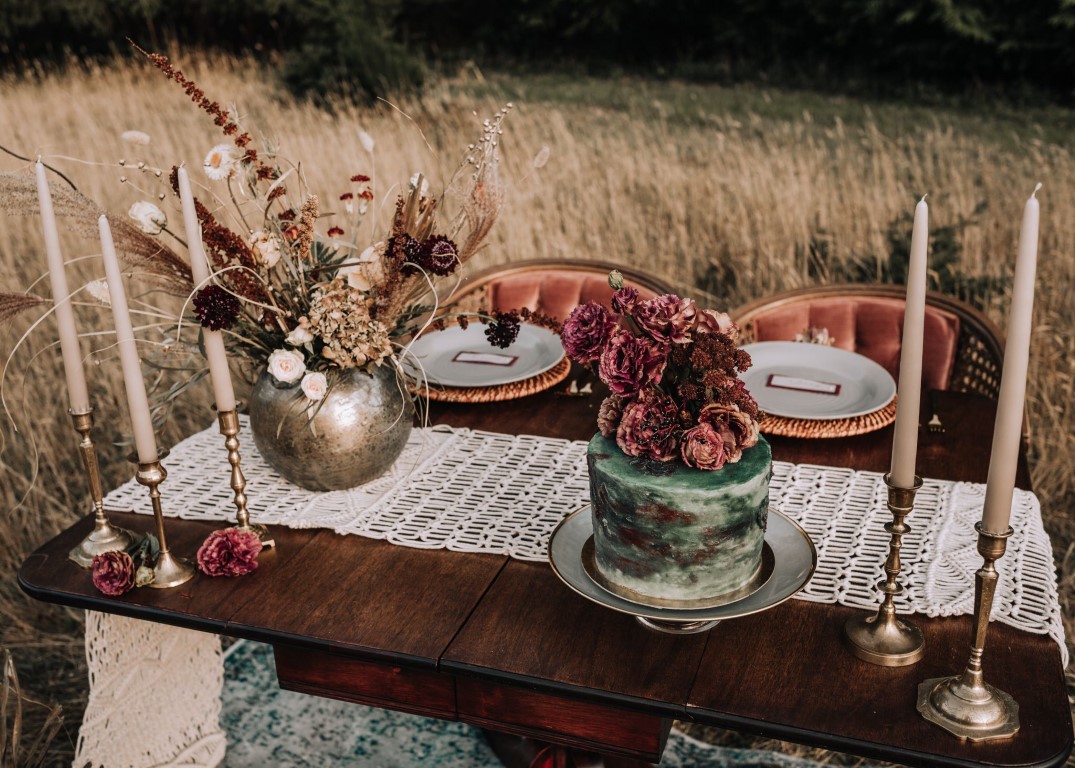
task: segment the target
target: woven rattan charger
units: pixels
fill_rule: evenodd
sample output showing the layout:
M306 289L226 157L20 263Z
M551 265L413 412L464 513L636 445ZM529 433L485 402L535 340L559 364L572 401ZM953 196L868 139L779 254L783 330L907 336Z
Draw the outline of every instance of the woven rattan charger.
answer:
M449 387L430 385L425 387L411 382L408 387L418 397L427 397L431 400L442 402L475 403L496 402L524 397L544 391L555 386L567 378L571 367L570 360L565 356L559 363L549 370L523 380L489 387Z
M878 410L861 416L844 419L832 419L822 420L789 418L767 415L763 415L759 422L761 432L766 434L802 438L830 438L845 437L863 434L882 428L894 422L896 411L896 397L887 404Z

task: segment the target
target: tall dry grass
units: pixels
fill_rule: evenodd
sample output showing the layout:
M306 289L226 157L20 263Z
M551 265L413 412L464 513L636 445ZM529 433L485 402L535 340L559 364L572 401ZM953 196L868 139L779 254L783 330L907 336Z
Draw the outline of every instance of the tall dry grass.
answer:
M826 280L845 264L887 259L889 224L929 191L933 227L975 219L959 233L962 271L1001 279L1011 274L1022 204L1037 180L1044 181L1038 295L1028 405L1033 433L1033 476L1062 571L1066 624L1071 632L1075 532L1068 515L1075 496L1075 412L1072 408L1075 346L1071 296L1075 294L1075 164L1069 146L1044 140L1051 126L990 122L989 113L969 116L917 108L912 122L899 107L872 108L834 100L823 118L812 118L799 94L766 93L748 103L719 89L634 82L599 84L591 97L564 99L525 80L491 84L475 76L441 84L420 100L372 109L341 103L332 115L283 96L266 72L247 60L177 61L211 96L236 107L246 127L295 162L321 200L334 200L352 173L374 172L379 199L393 199L389 186L424 168L435 183L447 181L464 146L477 135L477 118L499 107L507 90L520 95L502 143L507 175L512 184L505 211L477 265L537 257L602 258L653 270L698 297L700 275L709 274L710 299L726 307L771 292ZM69 711L68 735L74 734L83 693L78 613L29 601L18 592L13 574L24 555L87 509L66 405L58 349L47 344L53 328L48 320L13 359L4 393L19 431L5 423L0 480L0 643L14 650L26 688L40 699L63 700ZM29 157L41 154L102 205L117 212L166 190L159 179L136 163L166 169L180 160L196 167L210 146L223 141L210 122L155 71L130 64L27 81L0 80L0 143ZM112 485L130 473L115 442L126 424L118 367L106 349L90 373L107 479ZM45 270L37 219L0 218L0 290L19 290L37 281ZM161 438L166 445L209 424L209 392L202 387L179 402ZM111 324L99 308L80 308L81 327L105 329ZM0 330L0 352L5 358L30 320ZM80 283L101 275L98 260L84 259L70 273ZM121 131L139 129L153 136L150 148L122 144ZM1009 296L986 296L991 314L1003 327ZM67 257L96 254L94 243L66 239ZM829 250L820 261L806 247L822 231ZM377 141L372 160L355 137L361 128ZM0 155L0 170L28 169L28 163ZM548 164L534 169L532 159L544 145L550 149ZM180 219L169 194L165 205L174 223ZM91 338L93 348L107 348L108 338ZM527 101L527 89L544 95Z

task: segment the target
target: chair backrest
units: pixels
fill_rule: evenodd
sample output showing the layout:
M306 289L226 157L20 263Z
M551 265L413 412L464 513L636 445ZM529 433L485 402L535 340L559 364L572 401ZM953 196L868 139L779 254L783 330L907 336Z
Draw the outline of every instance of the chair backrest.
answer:
M661 279L641 271L601 261L527 260L495 266L467 277L448 300L453 306L468 309L486 308L493 311L503 311L526 308L563 322L577 305L592 300L607 306L613 293L608 284L608 273L617 268L624 275L625 284L637 288L642 299L673 292L672 287Z
M792 340L807 328L826 328L835 346L863 354L883 366L898 380L905 297L905 287L891 285L830 285L796 290L759 300L736 309L731 315L740 326L741 342ZM927 293L923 356L923 385L931 389L968 391L997 399L1003 353L1003 336L995 325L979 311L962 301L932 291Z

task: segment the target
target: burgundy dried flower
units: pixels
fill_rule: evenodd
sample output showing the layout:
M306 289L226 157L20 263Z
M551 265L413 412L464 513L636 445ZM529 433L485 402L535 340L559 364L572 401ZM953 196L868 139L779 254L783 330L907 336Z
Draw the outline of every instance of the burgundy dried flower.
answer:
M632 314L635 307L638 301L638 291L636 288L625 286L616 291L611 298L611 306L613 311L622 314Z
M626 397L632 396L647 384L660 384L666 362L664 352L655 342L647 338L639 338L622 328L613 332L600 356L599 367L599 376L613 393Z
M342 201L346 201L353 200L354 196L352 192L347 192L340 195L339 198Z
M369 182L371 178L367 175L361 174L356 174L351 177L351 182L358 183L362 183Z
M712 425L706 421L683 433L680 451L683 461L687 466L703 470L717 470L723 467L728 459L723 438Z
M679 454L679 410L673 399L652 389L646 389L633 401L625 407L616 434L616 442L623 452L630 456L639 456L662 462L672 461Z
M601 305L594 301L589 301L574 308L564 324L561 339L562 345L569 357L576 362L583 363L599 359L606 344L616 326L616 319Z
M724 450L728 462L735 463L740 460L743 450L756 444L759 438L758 423L748 414L744 413L735 405L710 404L702 408L698 417L699 425L709 425L724 443Z
M493 346L506 349L515 341L518 336L520 328L520 320L517 312L495 312L493 321L488 323L485 332L488 342Z
M216 285L210 284L195 293L193 299L194 311L201 325L206 328L215 331L230 327L237 319L241 310L241 303L239 299L221 287Z
M609 438L613 437L616 433L623 414L624 402L619 396L613 394L607 397L601 404L598 412L597 421L599 430L604 437Z
M327 231L327 236L331 238L343 236L344 230L337 226L333 226Z
M135 581L135 568L133 560L126 551L112 551L94 556L92 562L91 581L97 589L104 594L111 596L119 596L133 588Z
M246 574L256 569L258 565L257 559L263 545L256 533L235 528L228 528L211 532L197 552L197 560L200 571L210 576L238 576Z
M457 245L450 239L443 235L433 235L421 243L421 247L417 260L417 264L430 273L440 276L445 276L455 271L459 264Z
M681 344L689 342L695 325L697 312L692 300L678 297L672 294L665 294L635 305L633 315L640 328L654 339L660 342Z

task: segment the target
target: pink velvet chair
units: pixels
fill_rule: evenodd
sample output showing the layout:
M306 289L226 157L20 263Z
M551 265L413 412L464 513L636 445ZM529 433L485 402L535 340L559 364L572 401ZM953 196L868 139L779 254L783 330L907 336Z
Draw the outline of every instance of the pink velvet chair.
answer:
M448 301L456 307L471 310L481 308L504 311L525 308L544 314L562 322L578 304L593 300L607 307L613 292L608 283L608 273L617 268L625 278L625 284L637 288L642 299L673 292L673 287L657 277L620 265L598 261L528 260L495 266L466 278Z
M860 353L882 365L898 380L905 296L905 287L892 285L831 285L796 290L759 300L739 308L730 314L741 327L741 342L792 340L807 328L826 328L835 346ZM924 333L923 386L930 389L972 392L997 399L1003 353L1003 337L998 328L978 310L963 302L936 292L928 292Z

